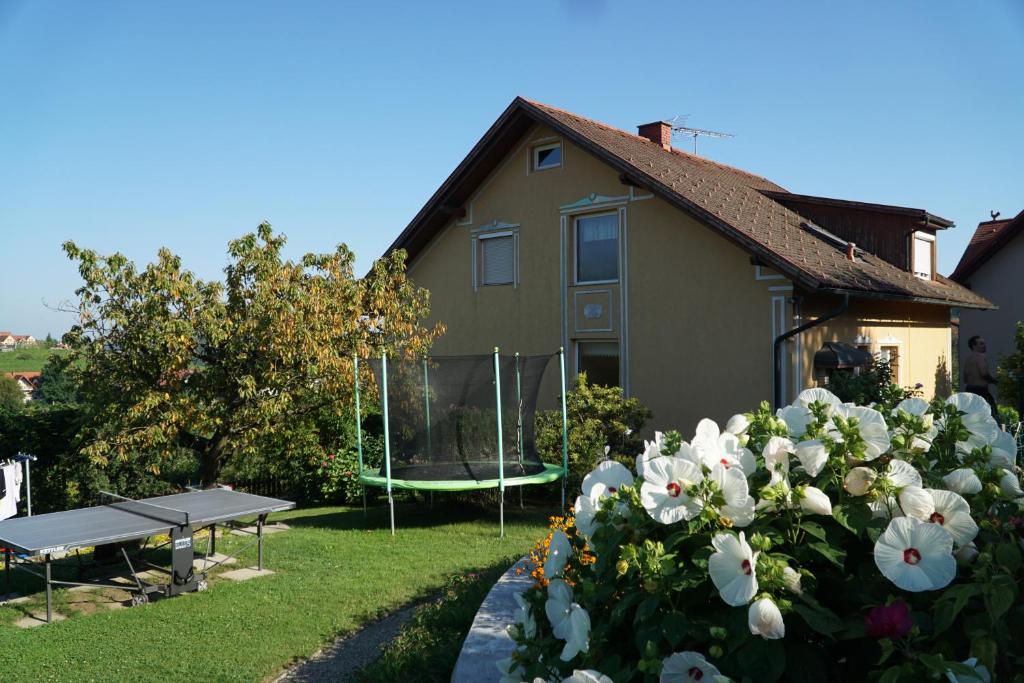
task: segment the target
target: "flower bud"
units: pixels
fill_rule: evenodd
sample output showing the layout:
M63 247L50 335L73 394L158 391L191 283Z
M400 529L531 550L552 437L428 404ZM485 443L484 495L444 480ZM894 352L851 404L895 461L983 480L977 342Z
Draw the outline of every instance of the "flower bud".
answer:
M719 645L716 644L709 647L708 654L713 658L721 658L724 654L723 648Z
M788 591L797 595L802 595L802 589L801 582L802 578L799 572L788 566L783 569L783 581Z
M971 564L977 557L979 553L976 545L972 542L961 547L955 556L958 564L965 565Z
M626 560L620 559L616 564L616 570L618 575L621 576L625 575L629 569L629 564Z
M774 602L769 598L763 598L752 603L748 611L748 626L751 634L758 635L767 640L775 640L783 638L785 634L785 626L781 612Z
M824 492L815 487L808 486L802 488L802 494L800 498L800 506L803 511L811 514L828 515L832 515L832 505L830 500Z
M728 631L723 627L717 626L713 626L709 628L709 633L711 637L717 640L725 640L728 636Z
M877 477L875 471L870 468L864 467L856 467L851 469L844 479L844 487L851 495L860 496L867 494Z
M1018 476L1015 472L1005 471L999 482L999 486L1000 490L1004 496L1012 498L1019 498L1024 496L1024 492L1021 488Z

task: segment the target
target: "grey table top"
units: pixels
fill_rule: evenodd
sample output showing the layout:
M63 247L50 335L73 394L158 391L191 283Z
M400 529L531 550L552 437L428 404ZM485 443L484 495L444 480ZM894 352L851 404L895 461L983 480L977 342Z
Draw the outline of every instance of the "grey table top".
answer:
M0 545L31 556L51 554L77 548L138 539L168 532L171 528L183 524L187 512L189 524L194 528L250 516L286 510L296 507L293 502L223 489L211 489L146 499L133 503L120 503L10 519L0 522Z

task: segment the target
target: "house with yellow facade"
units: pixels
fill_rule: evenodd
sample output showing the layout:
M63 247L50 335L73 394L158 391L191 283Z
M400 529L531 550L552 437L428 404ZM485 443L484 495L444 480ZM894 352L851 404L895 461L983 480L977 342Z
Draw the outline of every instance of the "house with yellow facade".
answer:
M616 386L653 408L656 426L688 431L705 415L720 420L769 398L788 403L803 388L824 385L835 368L859 363L858 350L888 357L900 385L921 384L928 397L951 357L950 308L990 308L988 300L939 275L935 268L939 234L953 223L924 210L795 194L762 177L676 149L671 144L671 124L660 121L640 126L637 135L540 103L516 97L389 248L407 250L409 277L431 292L431 317L447 324L447 333L435 343L435 354L477 354L498 346L504 351L538 355L565 347L569 372L585 371L593 381ZM559 390L552 376L541 393L552 404Z

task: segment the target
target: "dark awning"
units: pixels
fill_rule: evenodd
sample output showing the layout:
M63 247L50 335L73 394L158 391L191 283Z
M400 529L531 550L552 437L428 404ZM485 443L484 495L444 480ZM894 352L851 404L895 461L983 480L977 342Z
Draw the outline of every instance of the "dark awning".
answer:
M829 369L862 367L872 360L872 356L870 352L859 349L849 344L841 342L825 342L822 348L814 354L814 366Z

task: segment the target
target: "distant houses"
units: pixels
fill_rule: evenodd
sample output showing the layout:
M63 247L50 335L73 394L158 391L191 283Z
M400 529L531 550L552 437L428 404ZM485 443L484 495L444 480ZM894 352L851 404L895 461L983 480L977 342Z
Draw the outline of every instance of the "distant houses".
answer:
M24 401L31 401L33 392L39 387L42 373L38 371L22 371L20 372L10 372L4 373L4 376L14 379L24 394Z
M33 346L38 342L32 335L19 335L6 331L0 331L0 351L10 351L23 346Z

